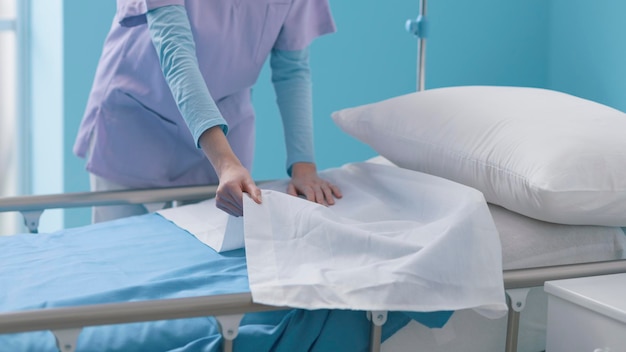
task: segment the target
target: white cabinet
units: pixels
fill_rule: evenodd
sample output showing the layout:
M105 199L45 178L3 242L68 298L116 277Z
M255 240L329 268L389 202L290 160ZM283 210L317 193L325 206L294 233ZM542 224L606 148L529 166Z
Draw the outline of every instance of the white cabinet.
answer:
M546 352L626 352L626 274L609 275L550 281L545 283L544 288L548 295L547 332Z

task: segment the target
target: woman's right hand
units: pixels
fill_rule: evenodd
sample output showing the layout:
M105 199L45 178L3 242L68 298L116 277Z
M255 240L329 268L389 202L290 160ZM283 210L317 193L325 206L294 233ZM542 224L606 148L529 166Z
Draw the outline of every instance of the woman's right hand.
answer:
M219 179L220 179L216 194L216 206L230 215L238 217L243 215L243 193L247 193L256 203L260 204L262 200L261 197L261 191L256 185L247 169L240 165L233 165L221 170Z
M243 216L243 193L247 193L256 203L261 204L261 191L256 185L249 172L241 163L232 150L221 127L222 126L214 126L203 132L199 139L200 146L207 157L213 166L219 179L219 183L216 195L216 206L231 215L236 216Z

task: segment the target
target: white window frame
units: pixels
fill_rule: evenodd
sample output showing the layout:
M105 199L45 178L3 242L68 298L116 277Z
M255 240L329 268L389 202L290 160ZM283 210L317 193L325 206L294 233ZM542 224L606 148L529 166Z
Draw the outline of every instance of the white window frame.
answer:
M32 168L31 163L31 152L30 135L32 118L30 109L31 93L31 82L30 27L29 23L31 0L17 0L16 29L17 57L17 108L18 152L20 162L18 168L18 172L20 179L19 190L21 194L31 194L31 172Z
M28 23L30 4L30 0L16 0L16 18L0 18L0 31L13 31L16 35L16 61L17 65L16 82L16 93L17 144L19 160L22 162L18 165L19 181L19 194L30 194L30 188L30 146L28 138L30 127L30 57L29 53L30 43L29 28Z
M16 150L14 154L18 159L16 174L16 188L15 193L19 195L30 194L31 190L31 150L29 137L31 125L30 102L31 91L30 76L30 40L29 19L31 0L15 0L16 12L14 18L0 18L0 32L15 32L16 55L15 60L16 64L15 85L15 144ZM25 228L21 226L20 221L16 221L15 231L20 231ZM21 218L20 214L14 214L17 217Z

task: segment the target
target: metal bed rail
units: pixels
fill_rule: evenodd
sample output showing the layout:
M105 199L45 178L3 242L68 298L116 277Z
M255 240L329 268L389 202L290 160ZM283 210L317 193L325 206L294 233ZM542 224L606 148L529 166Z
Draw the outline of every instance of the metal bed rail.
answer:
M40 217L44 210L48 209L75 208L97 206L139 204L161 202L173 202L174 207L179 202L190 202L204 200L214 197L217 189L217 185L209 185L207 186L197 186L162 188L115 191L82 192L48 195L33 195L29 196L0 198L0 212L8 212L17 211L23 215L26 227L33 233L37 232Z
M46 330L54 332L61 351L74 351L76 340L83 327L90 326L206 316L214 316L219 321L224 341L224 351L231 351L233 339L237 336L238 328L241 317L244 313L290 309L289 307L276 307L253 303L251 293L236 294L131 302L113 303L62 308L56 308L0 314L0 334ZM604 275L626 272L626 259L600 262L553 266L511 270L504 271L504 289L524 288L542 286L546 281L588 276ZM386 312L369 312L372 322L370 345L370 351L377 352L381 347L381 328L386 320ZM517 351L517 328L519 324L519 313L510 308L507 327L506 351Z
M76 208L98 206L125 205L163 202L175 206L187 203L205 200L215 197L218 185L206 185L204 186L192 186L140 189L113 191L96 191L41 195L35 195L0 198L0 212L20 212L24 219L25 226L33 233L37 233L41 215L47 209L55 209ZM275 180L262 180L256 182L259 186Z
M24 218L24 223L30 232L37 233L41 216L46 209L77 208L97 206L137 204L164 202L171 202L175 207L178 202L190 202L204 200L214 197L217 190L216 184L209 186L195 186L128 190L118 191L83 192L57 194L35 195L28 196L0 198L0 212L16 211L21 213Z
M82 192L46 195L36 195L0 198L0 212L16 211L23 212L51 209L114 205L137 204L156 202L179 201L194 201L207 199L213 197L217 189L217 185L210 185L206 186L197 186L162 188L143 189L116 191Z
M0 313L0 334L50 330L55 336L59 351L66 352L75 352L78 336L84 327L92 326L188 318L206 316L214 316L218 322L223 339L223 351L228 352L232 351L233 345L233 340L237 337L239 325L243 314L247 313L293 309L289 307L278 307L254 303L250 293L231 294L157 300L113 303L57 308L41 309L28 311L5 313ZM381 332L387 316L386 312L368 312L368 316L371 321L370 342L370 352L379 352L381 348Z
M176 319L206 316L220 316L246 313L289 309L285 307L277 307L258 304L252 302L252 297L250 293L235 294L141 301L88 305L63 308L53 308L0 314L0 333L4 334L21 332L51 330L62 330L92 326Z

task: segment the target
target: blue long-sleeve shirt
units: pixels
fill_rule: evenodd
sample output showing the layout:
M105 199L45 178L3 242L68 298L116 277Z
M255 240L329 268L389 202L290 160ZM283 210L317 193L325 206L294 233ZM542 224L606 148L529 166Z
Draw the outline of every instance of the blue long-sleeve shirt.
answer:
M179 109L191 132L197 146L201 134L208 129L220 125L226 134L229 127L215 103L199 70L193 37L186 11L183 6L172 5L157 8L147 13L147 21L151 37L158 54L163 73ZM277 102L283 123L287 154L286 171L291 175L291 168L295 162L314 162L312 110L312 94L309 63L309 48L303 50L295 51L272 50L270 61L272 72L272 80L277 98Z

